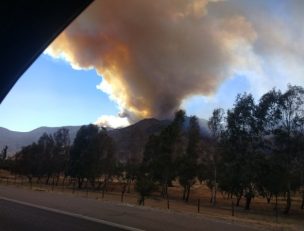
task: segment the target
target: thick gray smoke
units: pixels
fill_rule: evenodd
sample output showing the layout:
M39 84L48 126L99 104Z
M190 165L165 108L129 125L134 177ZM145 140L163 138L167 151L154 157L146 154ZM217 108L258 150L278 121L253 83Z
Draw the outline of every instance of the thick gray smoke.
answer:
M241 1L174 0L104 0L95 2L56 39L46 52L54 57L60 57L70 62L73 67L82 69L95 68L102 77L102 81L98 88L108 93L113 100L118 103L122 111L121 116L126 116L131 122L146 117L166 118L179 108L183 100L190 96L197 95L209 95L215 92L222 82L236 74L248 75L253 83L255 81L265 85L269 80L265 71L265 62L261 59L261 54L277 55L288 51L276 50L277 44L272 44L265 36L267 29L267 21L261 21L267 17L272 20L267 10L255 16L248 8L256 10L265 9L265 4L253 4L248 1L246 5ZM269 32L272 41L277 34L277 30L271 26ZM300 55L303 59L303 46ZM281 40L277 37L274 43ZM264 36L261 39L259 33ZM286 38L288 44L290 38Z

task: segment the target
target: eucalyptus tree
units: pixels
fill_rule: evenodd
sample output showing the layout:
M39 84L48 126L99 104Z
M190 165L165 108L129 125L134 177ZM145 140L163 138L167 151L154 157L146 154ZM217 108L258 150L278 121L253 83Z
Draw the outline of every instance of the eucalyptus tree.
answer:
M98 126L90 124L91 125L85 125L81 127L77 133L72 147L70 152L69 163L69 176L77 178L78 182L78 187L81 188L86 177L90 176L92 170L90 170L96 159L94 155L92 155L92 147L94 143L99 132Z
M285 170L287 175L286 180L286 192L287 196L285 213L288 214L291 206L291 190L299 187L299 181L294 182L293 179L299 173L295 167L298 161L303 155L303 151L299 147L295 141L295 139L300 130L303 125L304 96L304 91L303 87L297 86L288 85L287 91L280 95L279 100L279 109L280 121L278 125L278 129L276 130L275 135L277 148L277 152L278 158L282 159L283 166Z
M64 174L64 180L67 173L68 162L69 158L70 145L70 139L69 130L66 128L60 128L60 129L56 131L53 135L55 145L54 152L53 161L54 173L56 176L58 181L60 174Z
M267 202L269 203L272 197L275 196L277 202L278 195L284 191L284 181L286 174L282 165L282 160L278 157L277 152L277 147L275 141L275 134L278 130L280 124L281 118L279 107L279 103L281 95L281 92L274 89L272 89L261 97L257 106L256 115L257 123L256 130L258 147L257 148L258 154L256 164L257 168L256 169L257 174L256 179L256 186L258 191L262 196L267 198ZM276 204L275 208L277 208L277 204Z
M41 150L37 143L33 143L30 145L24 146L20 151L15 154L15 161L14 171L18 174L26 176L29 180L29 182L32 182L33 177L37 177L40 178L42 173L41 172L41 167L40 169L41 163L41 156L40 154Z
M40 151L39 151L38 155L39 161L38 170L40 174L41 177L46 175L46 179L45 183L48 184L50 179L54 172L54 168L55 168L53 160L54 160L54 155L55 143L52 135L50 134L44 133L39 139L37 143L38 146ZM40 176L38 179L39 180Z
M205 168L205 174L204 178L207 182L207 186L211 189L212 193L210 202L215 206L216 203L217 185L218 166L221 153L220 143L221 141L221 137L224 131L224 122L225 124L224 117L224 111L221 107L213 110L212 116L208 119L208 127L210 131L211 135L211 139L209 140L210 144L206 147L207 151L204 156L203 161L202 167Z
M201 136L200 135L200 127L196 116L192 116L190 119L189 126L187 134L187 144L186 151L182 155L178 157L176 161L177 173L178 178L180 183L184 189L183 191L183 195L182 199L187 202L189 200L190 192L191 188L195 182L197 174L197 162L200 151Z
M227 115L227 128L224 134L224 138L225 150L222 157L221 163L220 184L221 188L237 196L237 206L240 200L243 195L246 197L246 203L245 208L249 210L251 200L254 195L255 163L254 133L256 126L255 112L256 108L252 95L244 93L243 95L238 95L232 110L228 110Z
M150 136L149 140L145 147L144 154L143 165L146 165L152 175L151 176L153 180L158 181L161 186L161 194L163 197L167 196L168 190L168 186L175 177L176 173L176 161L185 151L185 142L183 134L183 129L185 118L185 112L182 110L180 110L175 113L175 117L173 121L167 127L163 129L159 135L154 135Z

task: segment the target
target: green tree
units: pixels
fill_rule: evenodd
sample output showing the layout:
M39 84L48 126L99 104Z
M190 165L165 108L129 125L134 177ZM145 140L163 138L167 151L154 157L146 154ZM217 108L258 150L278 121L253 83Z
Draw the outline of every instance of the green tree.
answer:
M299 187L299 181L293 181L293 179L297 173L294 168L295 164L298 160L297 155L299 153L298 146L294 144L295 138L303 121L304 95L304 89L299 86L294 86L288 85L288 89L285 93L280 95L279 100L279 105L280 121L278 125L278 128L275 132L275 136L277 149L277 156L282 160L283 166L287 175L286 188L287 199L286 202L286 207L284 213L288 214L291 206L291 189Z
M95 153L95 160L91 169L94 169L95 173L91 176L92 178L92 182L96 181L93 178L103 174L104 177L103 185L102 187L103 193L106 191L107 187L109 181L115 173L115 171L117 168L117 162L115 156L115 145L113 140L107 133L106 129L102 128L99 133L94 142L94 147L92 151L93 152Z
M185 151L185 141L183 135L183 129L185 118L185 112L182 110L180 110L175 113L175 117L171 124L170 124L164 129L161 132L158 136L151 136L146 146L145 145L143 164L149 169L152 179L159 182L161 186L161 194L164 198L168 193L168 186L175 177L176 173L175 168L177 158L181 156Z
M282 93L273 89L266 93L260 98L255 115L257 120L256 127L257 140L258 146L257 150L260 154L257 156L256 167L257 176L255 181L257 190L262 196L267 198L267 202L270 203L272 196L275 196L277 202L278 195L284 191L284 179L286 179L284 170L281 166L282 162L275 153L276 147L274 140L274 135L280 123L281 118L279 108L279 99Z
M5 161L7 157L7 153L8 147L9 146L5 145L0 154L0 160L4 161L4 159Z
M35 177L41 177L41 174L39 166L41 165L40 150L39 146L35 143L32 144L24 147L15 155L15 164L14 171L18 174L24 175L24 176L28 177L29 181L32 182L32 178Z
M91 150L94 142L99 132L99 128L95 125L89 124L91 125L85 125L81 127L77 133L72 147L70 152L69 175L78 179L78 188L82 188L85 177L91 174L87 172L89 172L92 164L94 164L95 158L96 157L91 155Z
M138 170L138 174L136 177L135 190L139 195L138 205L144 205L145 201L145 199L151 195L157 188L157 186L154 180L153 181L153 176L150 174L148 169L143 165L142 164Z
M6 144L1 151L0 156L0 168L5 169L9 170L7 169L9 169L8 163L9 165L9 161L7 159L7 153L8 147Z
M108 183L112 176L114 172L116 167L115 150L115 146L112 138L108 136L107 132L105 128L99 129L96 125L92 125L82 126L77 134L73 145L70 152L70 167L69 172L72 177L76 177L78 180L78 187L81 188L85 178L91 183L92 187L95 187L95 181L97 177L104 176L103 185L102 183L103 194L106 189ZM99 183L98 188L101 186Z
M256 108L252 94L237 95L236 101L232 110L228 110L227 117L227 129L224 135L225 139L225 150L223 153L221 175L221 181L219 182L222 189L227 190L231 193L237 195L237 206L243 194L246 198L246 202L245 209L249 209L252 198L254 194L255 164L256 155L254 143L254 133L256 125L255 112Z
M199 126L197 117L193 116L190 119L188 132L188 136L186 152L177 158L177 165L176 163L177 169L177 174L179 179L179 183L183 186L184 190L183 191L183 195L182 199L187 202L189 200L190 190L194 183L195 183L195 179L197 174L197 160L199 155L200 149L200 128Z
M56 131L53 135L55 145L54 150L53 161L54 173L57 177L57 183L59 178L60 174L64 174L64 180L67 174L69 157L70 145L70 139L69 130L66 128L60 128L60 129Z
M125 163L123 168L124 170L125 176L127 183L126 187L127 193L130 193L131 183L135 180L137 173L138 175L138 169L139 171L140 164L136 158L130 158L132 159L128 159L126 163Z
M214 110L212 115L209 119L208 123L208 127L211 133L211 142L207 149L208 151L204 157L204 162L203 167L208 171L204 171L208 174L205 178L207 181L207 185L211 185L210 186L212 192L211 203L212 203L214 207L216 203L217 185L218 165L220 158L221 146L220 141L221 143L221 137L223 133L224 129L224 111L222 108L218 108Z
M39 181L41 177L45 175L47 177L45 183L48 184L50 179L54 172L55 167L54 158L54 154L55 144L52 135L45 133L39 138L37 145L38 145L39 152L38 150L37 156L39 163L38 168L39 174L38 181Z

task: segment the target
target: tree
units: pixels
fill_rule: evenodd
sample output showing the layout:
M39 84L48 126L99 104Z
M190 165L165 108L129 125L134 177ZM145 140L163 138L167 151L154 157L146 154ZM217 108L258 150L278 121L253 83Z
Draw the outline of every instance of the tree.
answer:
M158 136L151 136L146 146L145 145L143 164L149 169L152 178L160 183L161 187L161 194L163 197L168 196L168 186L175 177L176 173L175 169L176 159L180 156L185 152L185 141L183 135L183 127L185 119L185 112L182 110L180 110L175 113L175 117L171 124L164 128Z
M280 120L275 135L277 150L277 154L279 158L283 160L285 170L287 175L286 188L287 198L286 203L286 207L284 213L288 214L291 206L291 192L292 188L297 188L299 181L293 183L292 180L296 173L295 169L293 167L296 160L297 162L297 153L299 153L298 146L294 145L295 138L303 121L304 95L304 89L299 86L294 86L288 85L288 89L285 93L280 95L279 100L279 110Z
M9 169L9 161L7 159L7 151L8 147L9 146L5 145L2 150L0 154L0 168L5 169Z
M55 145L54 150L53 160L54 172L57 176L57 181L58 181L60 174L63 173L64 175L64 179L67 174L68 162L69 160L70 142L69 130L66 128L60 128L60 129L56 131L53 135Z
M145 199L150 196L153 191L155 191L156 187L155 183L154 182L151 177L147 176L140 176L136 181L135 190L139 193L140 197L139 202L138 200L139 205L144 205Z
M106 189L109 180L114 172L116 163L115 158L115 146L112 138L108 136L107 132L105 128L100 129L95 125L90 124L86 126L82 126L79 130L74 141L70 154L70 165L69 172L72 177L76 177L78 180L78 187L81 188L85 178L91 183L92 187L95 187L95 179L103 175L104 179L102 188L104 193ZM101 186L99 183L98 188Z
M255 164L255 156L256 154L254 144L254 133L256 125L255 114L256 107L252 95L244 93L243 95L238 95L233 109L227 111L227 129L223 137L224 137L225 151L223 152L221 176L220 184L222 189L227 190L231 193L237 195L237 206L243 194L246 198L246 202L245 209L249 209L250 207L251 200L254 195Z
M108 183L111 178L115 172L116 166L115 150L115 146L114 142L110 136L108 136L106 129L102 128L99 133L94 143L94 149L91 151L95 153L96 157L92 170L93 168L95 171L94 175L92 177L92 182L96 181L93 178L102 175L104 176L103 187L102 186L103 194L107 188Z
M35 143L32 144L24 147L15 155L15 167L14 171L17 173L25 176L28 177L29 181L32 182L32 178L35 177L41 177L41 174L39 166L40 166L41 162L39 155L40 150L39 146Z
M46 175L47 178L45 183L48 184L49 182L50 177L53 175L55 167L54 158L54 152L55 144L52 135L45 133L39 138L37 145L38 145L39 152L36 154L38 154L38 158L40 163L38 167L39 173L38 181L39 179L40 181L40 177Z
M131 183L135 180L136 176L138 173L138 171L140 164L137 159L133 158L129 159L128 159L124 166L125 177L127 181L127 192L130 193L130 191Z
M200 150L200 128L199 126L197 117L193 116L190 119L189 127L188 132L188 136L186 152L177 158L177 165L176 163L177 169L177 174L179 178L179 182L183 187L184 188L183 193L183 197L182 199L187 202L189 200L190 190L193 185L195 182L196 173L197 165L197 161Z
M7 157L7 153L8 147L9 146L5 145L0 154L0 160L4 161L4 159L5 161Z
M276 155L276 146L274 140L274 135L277 129L280 122L279 99L282 93L273 89L266 93L260 98L259 103L257 107L255 115L257 120L256 127L257 140L258 146L256 150L259 152L256 163L256 170L257 174L255 179L257 189L262 196L267 198L267 201L269 204L273 194L276 198L276 203L278 195L284 191L284 184L285 174L284 170L281 165L282 161ZM277 205L274 207L277 208Z
M214 207L216 203L217 185L217 178L218 164L220 157L220 140L224 130L224 111L222 108L218 108L213 111L212 117L209 118L208 125L209 130L210 128L211 136L211 144L208 149L208 155L205 155L205 160L204 158L205 165L202 166L207 169L207 173L206 180L208 180L209 184L211 187L212 192L211 203L212 203Z
M99 131L98 127L95 125L89 124L91 125L85 125L81 127L77 133L72 147L70 152L69 175L77 178L78 182L78 187L81 188L85 178L89 175L88 171L90 171L91 165L94 164L95 158L91 154L90 150L92 146L94 141L95 141Z

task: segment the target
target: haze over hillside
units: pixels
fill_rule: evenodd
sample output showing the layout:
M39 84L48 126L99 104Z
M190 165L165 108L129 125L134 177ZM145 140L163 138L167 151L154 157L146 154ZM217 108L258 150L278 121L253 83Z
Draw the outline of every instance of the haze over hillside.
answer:
M116 129L109 129L108 131L109 135L113 138L116 144L116 152L119 159L124 161L130 158L140 158L145 144L151 134L159 133L162 129L171 122L168 120L145 119L127 127ZM28 132L22 132L12 131L5 128L0 127L0 149L6 145L8 146L8 153L10 157L20 150L22 147L38 141L39 137L44 133L52 134L57 131L61 127L41 127ZM72 143L80 126L63 126L69 130L70 134L71 142ZM202 135L208 135L207 121L203 119L199 119ZM189 118L187 116L185 123L185 127L188 127L189 122Z
M8 147L8 152L9 156L13 155L23 147L37 141L43 133L53 134L53 133L57 131L60 127L40 127L31 131L27 132L24 132L12 131L2 127L0 127L0 148L4 147L6 144ZM78 130L79 130L80 126L63 126L68 129L69 129L71 140L74 140L75 137Z

